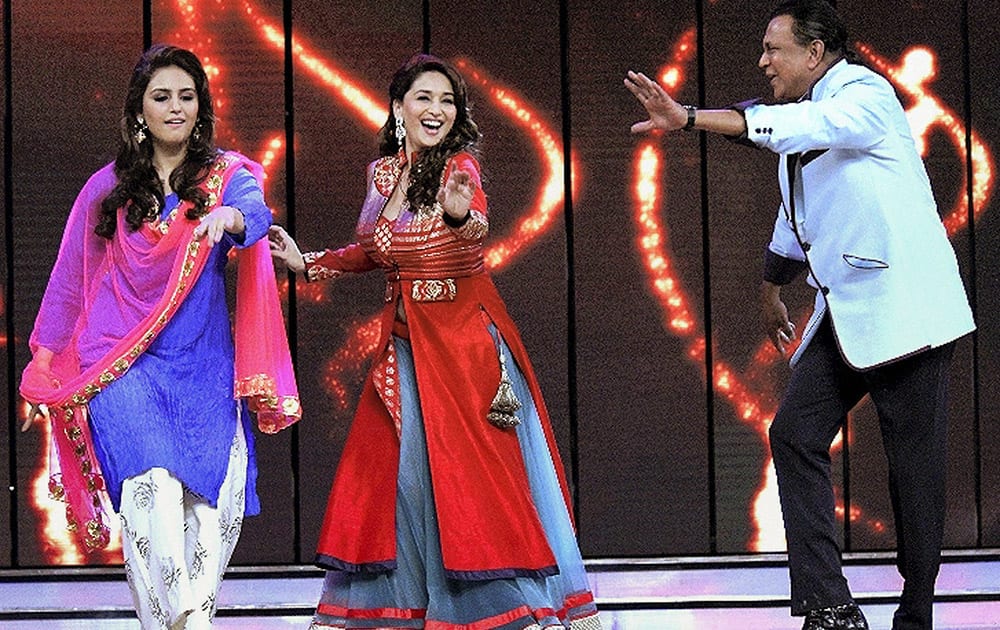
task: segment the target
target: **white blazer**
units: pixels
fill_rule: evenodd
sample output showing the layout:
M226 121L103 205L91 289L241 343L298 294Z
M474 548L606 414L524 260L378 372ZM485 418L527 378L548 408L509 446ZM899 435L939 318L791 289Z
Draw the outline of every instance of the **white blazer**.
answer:
M809 262L809 283L817 289L815 308L791 362L795 364L827 311L845 361L857 369L870 368L946 343L973 331L975 327L955 256L939 216L928 178L903 110L890 83L872 70L841 60L814 85L808 100L778 105L754 105L745 110L749 141L781 155L778 172L782 200L769 249L780 256Z

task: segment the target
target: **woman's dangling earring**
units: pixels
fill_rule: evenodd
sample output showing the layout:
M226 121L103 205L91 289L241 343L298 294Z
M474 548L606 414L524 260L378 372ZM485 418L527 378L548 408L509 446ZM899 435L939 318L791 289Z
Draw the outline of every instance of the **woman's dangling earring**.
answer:
M198 122L194 127L192 133L192 139L196 141L200 141L201 137L201 122Z
M142 116L138 116L133 129L133 138L138 145L144 142L147 136L145 131L148 131L148 126Z
M401 148L406 135L406 131L404 123L402 117L396 115L395 120L395 136Z

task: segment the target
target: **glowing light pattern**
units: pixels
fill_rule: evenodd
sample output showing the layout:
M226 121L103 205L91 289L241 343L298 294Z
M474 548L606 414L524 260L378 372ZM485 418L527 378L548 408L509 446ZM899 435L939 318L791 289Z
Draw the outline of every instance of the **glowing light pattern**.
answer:
M952 142L959 155L964 157L966 152L964 123L934 95L928 90L928 84L937 76L937 59L933 52L924 47L914 47L905 52L899 66L893 66L866 44L861 44L857 48L873 66L888 77L906 94L914 100L907 112L907 116L921 155L926 157L927 149L926 139L932 128L941 127ZM989 202L994 183L993 160L990 151L976 131L972 128L969 132L972 158L973 183L972 190L974 217L978 217ZM968 224L968 198L965 184L960 189L953 209L942 220L950 235Z
M350 401L350 386L360 380L369 359L374 353L380 336L380 323L377 317L371 317L365 321L351 326L345 343L337 350L324 368L322 381L327 391L333 398L339 410L346 410Z
M388 116L388 110L360 87L360 81L351 77L345 72L319 56L313 47L303 42L301 37L293 35L292 42L292 53L295 61L311 75L318 83L371 127L377 130L384 124ZM251 2L245 1L243 5L245 14L261 35L264 41L281 54L284 54L285 38L283 29L273 21L263 16Z
M640 144L636 152L636 180L633 191L637 204L635 219L638 231L637 244L643 258L650 286L665 315L665 327L677 337L686 340L686 357L696 365L704 365L706 357L706 340L703 331L692 316L685 290L678 277L667 249L668 233L661 220L660 167L662 160L659 148L652 142ZM725 361L715 359L713 367L713 387L731 405L742 420L752 426L765 441L768 427L777 408L771 396L764 395L769 389L753 391ZM755 536L750 545L753 551L779 550L784 546L780 512L773 507L777 505L777 490L774 484L773 467L769 460L765 467L762 485L755 498L751 517L755 525ZM769 346L771 354L776 356L777 352Z
M272 167L274 167L276 162L282 157L284 153L285 143L283 137L278 135L274 135L265 143L265 147L260 156L259 161L265 172L265 181L269 178Z
M688 336L696 327L681 286L676 280L676 274L670 259L664 252L665 230L659 218L659 186L661 159L656 148L650 143L645 143L638 151L636 182L634 193L638 205L637 222L640 226L639 247L644 256L646 269L651 275L652 283L666 314L665 325L678 336ZM686 352L693 361L704 357L704 338L695 338Z
M675 46L671 63L663 68L659 75L659 83L670 92L679 88L683 81L683 67L693 56L696 49L696 29L692 28L683 33Z
M659 145L645 141L636 148L634 162L634 218L637 229L637 246L643 257L650 288L664 312L666 330L687 342L686 356L697 365L704 365L706 338L691 316L685 291L674 269L668 249L667 230L658 217L661 211L660 170L663 159ZM926 155L926 137L934 127L943 127L960 154L964 156L964 128L960 120L927 89L926 85L933 76L936 57L925 48L910 49L898 67L892 66L864 44L858 48L873 64L915 101L906 112L918 147ZM774 380L766 375L766 368L780 359L778 352L766 341L758 348L744 374L737 373L724 360L716 359L712 367L712 382L716 392L731 405L738 418L752 427L766 444L768 428L777 409ZM760 484L751 504L750 515L754 530L749 546L752 551L777 551L786 548L773 464L769 456L763 466ZM993 185L993 162L987 147L973 129L970 133L972 148L974 210L976 217L983 211L990 197ZM684 66L694 54L693 30L684 33L674 47L671 60L656 76L669 91L676 92L684 82ZM960 198L942 220L951 235L968 224L968 206L963 187ZM886 524L878 519L867 519L858 505L852 505L848 518L853 523L862 523L876 533L886 532ZM842 499L837 506L838 516L844 518L845 508ZM842 438L838 436L833 448L839 448Z
M216 137L220 144L232 144L238 146L234 132L227 124L224 113L228 106L228 92L224 81L220 80L223 75L223 70L219 63L214 49L215 39L212 35L214 31L209 22L213 19L218 19L225 7L225 0L212 0L208 3L216 6L199 11L199 0L175 0L176 10L181 24L169 39L177 45L189 49L198 56L203 66L212 89L214 111L217 117Z
M514 124L522 129L532 141L543 163L545 174L538 199L529 213L519 221L513 235L497 241L486 249L484 256L487 268L495 270L506 264L551 226L552 222L561 212L565 198L564 181L564 159L563 146L548 125L512 88L498 85L480 68L467 59L460 59L455 62L470 85L476 85L488 94L497 108L507 113ZM575 195L577 189L579 168L575 155L571 151L571 195Z

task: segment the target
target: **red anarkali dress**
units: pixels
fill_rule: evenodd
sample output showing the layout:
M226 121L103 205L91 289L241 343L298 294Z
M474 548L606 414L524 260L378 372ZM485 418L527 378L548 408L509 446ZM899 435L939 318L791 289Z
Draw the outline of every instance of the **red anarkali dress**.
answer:
M331 491L316 561L329 571L313 627L533 628L538 627L600 628L600 624L576 542L565 477L539 386L518 332L484 267L483 244L488 230L486 198L481 189L478 162L463 152L447 162L441 182L456 168L470 173L477 187L468 218L457 228L445 222L440 205L413 211L405 206L394 222L380 216L405 164L403 155L381 157L369 167L367 196L358 222L356 242L338 250L305 254L309 281L381 268L388 281L377 355L366 381ZM513 427L491 423L502 381L520 404ZM396 316L400 301L407 318L403 326Z

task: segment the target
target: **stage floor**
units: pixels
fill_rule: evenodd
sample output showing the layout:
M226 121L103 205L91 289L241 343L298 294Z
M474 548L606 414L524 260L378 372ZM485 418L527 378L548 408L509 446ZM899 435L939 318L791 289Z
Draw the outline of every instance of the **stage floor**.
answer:
M802 621L788 616L788 574L782 555L699 558L589 560L587 566L605 629L619 630L798 630ZM121 569L60 569L0 571L0 630L24 628L134 630L139 627L131 612L131 600ZM224 630L271 630L306 628L322 585L322 574L310 566L234 567L228 573L221 590L215 627ZM986 552L953 552L946 555L938 581L935 612L936 630L1000 629L1000 549ZM873 629L889 629L900 582L890 556L883 554L849 555L844 572Z

